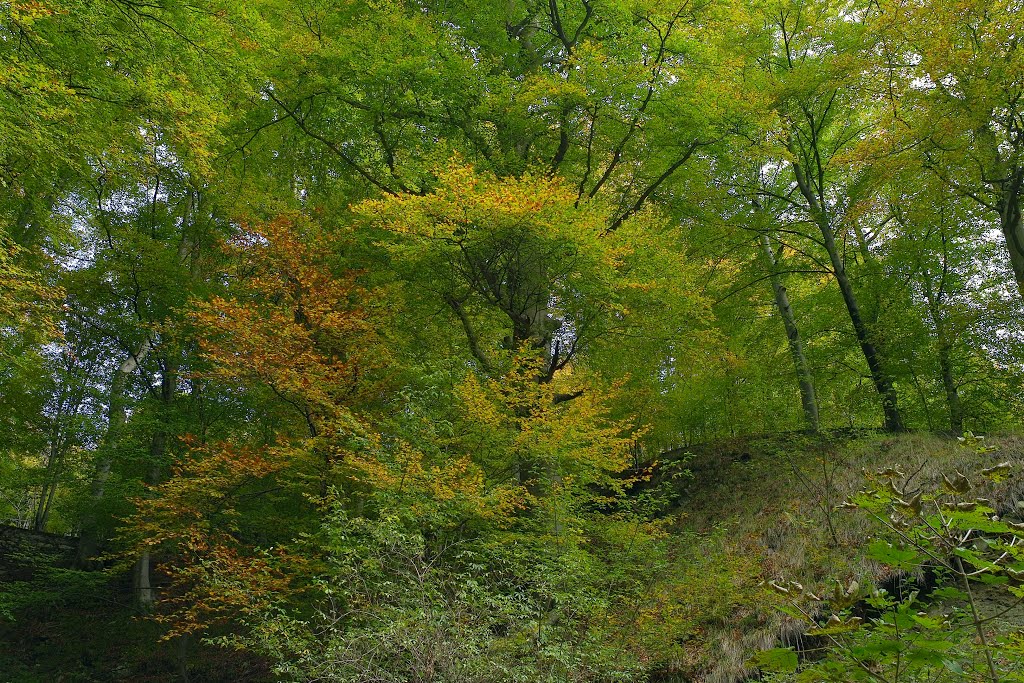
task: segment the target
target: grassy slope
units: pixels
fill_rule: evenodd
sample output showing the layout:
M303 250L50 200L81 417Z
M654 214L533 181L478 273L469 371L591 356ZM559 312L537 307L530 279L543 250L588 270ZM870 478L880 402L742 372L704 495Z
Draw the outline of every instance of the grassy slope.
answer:
M811 588L820 588L834 578L870 584L888 579L882 567L864 557L862 550L873 532L872 523L859 512L835 511L835 506L864 485L863 470L898 465L912 477L911 487L938 482L942 473L967 472L1007 460L1015 463L1014 475L996 490L984 491L1001 514L1018 515L1017 503L1024 497L1024 436L989 436L984 443L996 449L983 455L953 439L924 434L812 437L797 433L729 440L690 449L689 468L694 475L677 486L679 532L706 534L699 556L701 565L728 567L734 584L723 589L724 574L716 587L718 602L708 600L696 633L693 657L677 667L684 679L694 677L713 683L737 682L747 673L742 665L751 653L781 640L795 641L804 627L773 609L774 598L757 585L766 580L796 580Z

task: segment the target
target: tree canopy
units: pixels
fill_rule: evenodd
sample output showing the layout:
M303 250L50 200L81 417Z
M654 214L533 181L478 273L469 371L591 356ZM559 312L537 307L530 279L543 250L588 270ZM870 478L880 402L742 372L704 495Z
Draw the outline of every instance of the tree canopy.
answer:
M665 461L697 443L742 435L870 429L951 434L1013 429L1024 416L1024 57L1019 46L1024 13L1018 0L677 0L295 0L14 0L0 3L0 513L9 525L76 537L79 569L113 568L132 577L135 607L158 621L163 639L200 639L253 654L283 681L642 680L686 657L686 554L664 497Z

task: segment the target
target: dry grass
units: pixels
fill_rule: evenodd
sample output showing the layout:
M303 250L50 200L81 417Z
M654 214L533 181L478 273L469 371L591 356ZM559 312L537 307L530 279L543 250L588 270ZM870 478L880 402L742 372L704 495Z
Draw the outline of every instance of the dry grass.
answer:
M953 439L927 434L882 435L872 434L834 439L797 434L760 438L736 439L693 449L689 466L694 476L679 487L680 528L689 532L715 533L715 541L702 550L707 554L740 555L758 558L760 574L744 578L748 582L797 580L812 590L823 590L833 579L871 584L887 579L886 569L865 557L862 550L876 530L875 523L858 511L837 511L834 507L864 486L864 469L873 470L897 464L907 476L903 483L910 489L934 487L941 483L941 476L958 470L968 473L1006 460L1015 464L1014 475L998 486L979 487L978 494L991 499L1000 515L1020 515L1018 504L1024 499L1024 435L989 436L983 443L995 450L982 453ZM765 596L755 615L737 613L733 621L717 615L702 627L703 648L698 679L710 683L733 683L751 674L742 665L755 651L779 643L798 646L806 625L795 621L771 607L773 598ZM745 586L744 590L757 591L756 586Z

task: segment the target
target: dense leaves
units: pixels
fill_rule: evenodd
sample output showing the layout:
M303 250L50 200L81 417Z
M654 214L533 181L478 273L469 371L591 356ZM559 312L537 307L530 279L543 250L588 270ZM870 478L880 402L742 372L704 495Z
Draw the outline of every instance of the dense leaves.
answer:
M0 516L10 525L76 536L78 569L130 573L133 603L186 651L191 638L247 652L281 680L638 680L687 668L707 624L768 606L767 569L725 542L727 527L696 539L683 533L674 507L682 495L682 445L747 433L873 428L949 432L1012 428L1023 417L1024 133L1019 2L575 0L476 2L417 0L16 1L0 3ZM954 675L960 644L934 635L942 626L914 618L915 600L874 596L882 614L870 635L822 625L846 650L805 671L877 678L876 665L906 656ZM863 550L873 561L903 572L918 568L937 543L917 519L899 542L877 539ZM990 536L1007 555L1013 528L973 510L943 509L942 529ZM816 495L834 546L841 544L833 519L835 465L822 456L823 489ZM750 664L784 677L804 664L781 647L758 655ZM989 555L958 540L955 560L984 570ZM922 635L911 650L892 649L893 632L907 627ZM726 543L713 561L701 548Z

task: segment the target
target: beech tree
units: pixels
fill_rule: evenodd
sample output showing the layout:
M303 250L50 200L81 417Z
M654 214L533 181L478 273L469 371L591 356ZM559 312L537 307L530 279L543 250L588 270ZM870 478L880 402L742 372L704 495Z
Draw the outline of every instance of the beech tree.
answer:
M811 238L825 253L881 403L886 428L895 432L905 428L898 406L898 397L882 340L862 304L851 279L843 246L847 235L856 238L865 229L856 207L872 194L876 181L869 163L858 163L853 154L877 115L868 99L869 85L856 71L862 57L864 26L855 13L847 17L826 3L798 3L767 6L763 22L769 52L763 57L764 68L774 76L779 99L779 128L773 133L781 148L781 162L789 166L792 177L789 182L762 193L789 202L791 209L803 213L821 236Z
M189 642L237 648L287 680L644 680L692 658L693 639L712 618L692 597L708 590L770 604L750 579L769 570L740 554L710 572L702 537L679 535L674 505L688 480L681 452L699 442L766 432L824 443L839 429L925 430L957 434L1018 426L1022 414L1024 257L1020 10L1016 1L930 3L911 1L395 0L17 1L0 4L0 514L11 526L77 537L79 566L58 580L121 571L136 605L179 650L186 679ZM831 488L819 505L832 523Z
M893 98L892 133L897 145L915 148L920 163L944 182L949 190L973 201L990 213L1000 229L1019 293L1024 297L1024 225L1021 206L1024 199L1024 130L1020 99L1024 81L1024 61L1018 49L1020 9L1014 2L978 3L947 3L939 7L915 3L897 2L880 4L880 12L872 24L886 40L886 49L880 66L890 78Z

